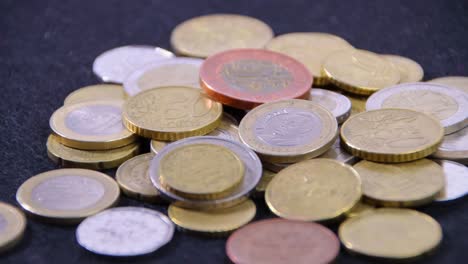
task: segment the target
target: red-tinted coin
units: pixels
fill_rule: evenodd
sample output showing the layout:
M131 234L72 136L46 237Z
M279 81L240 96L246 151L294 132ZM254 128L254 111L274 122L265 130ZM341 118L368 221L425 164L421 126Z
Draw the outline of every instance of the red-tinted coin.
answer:
M288 56L278 53L270 51L258 49L236 49L219 53L209 57L205 61L202 65L200 71L200 82L202 87L208 95L217 101L236 108L245 109L250 109L261 104L268 102L285 99L300 98L307 98L313 80L311 75L305 66L296 60Z
M252 223L234 232L229 238L226 245L226 252L231 261L237 264L277 264L292 263L297 264L328 263L332 262L338 255L340 247L339 241L336 235L331 231L325 227L319 224L311 222L302 222L276 218Z

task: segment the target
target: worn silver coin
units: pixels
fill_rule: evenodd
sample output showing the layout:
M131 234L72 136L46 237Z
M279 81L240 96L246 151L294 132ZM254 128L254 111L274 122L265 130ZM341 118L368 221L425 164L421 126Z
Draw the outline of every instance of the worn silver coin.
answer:
M332 113L336 118L339 124L343 123L350 115L351 111L351 101L345 96L335 92L327 90L316 88L311 88L310 93L309 100L320 105L324 107Z
M436 162L442 166L445 176L445 186L443 189L435 199L436 201L441 202L449 201L457 199L463 197L468 194L468 168L462 164L456 162L444 160L437 160Z
M444 136L442 143L434 154L432 154L432 157L440 159L446 159L456 161L466 165L468 165L468 126L466 128L451 134Z

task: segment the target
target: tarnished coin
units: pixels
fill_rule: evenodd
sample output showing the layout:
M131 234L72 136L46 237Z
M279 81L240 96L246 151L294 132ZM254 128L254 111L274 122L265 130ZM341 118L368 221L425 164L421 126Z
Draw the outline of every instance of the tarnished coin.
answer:
M294 220L311 221L324 221L336 219L351 209L361 199L361 183L358 173L350 166L338 161L329 159L313 159L300 162L292 165L280 171L272 180L268 185L265 194L265 199L268 206L273 213L281 217Z
M441 192L436 196L435 200L439 202L451 201L459 198L463 197L468 194L468 168L461 164L456 162L444 160L435 161L440 164L443 169L445 177L445 185Z
M92 101L63 106L54 112L50 119L50 126L54 133L58 136L57 138L60 143L69 147L87 150L102 150L120 147L127 145L135 141L137 137L123 126L122 121L122 106L124 101L109 100L107 101Z
M140 143L134 143L118 148L106 150L82 150L68 147L59 143L58 137L52 134L48 138L46 146L47 146L47 152L50 159L56 163L64 167L72 167L92 169L108 169L117 167L125 161L138 154L140 150Z
M386 59L392 63L396 66L400 73L400 79L399 83L418 82L422 80L424 75L424 71L420 64L411 59L404 57L396 55L381 55Z
M437 150L437 151L431 156L435 158L452 160L468 165L468 127L448 135L445 135L441 144Z
M159 212L154 210L138 207L116 207L118 208L109 209L90 217L86 218L78 227L76 231L76 238L78 243L84 248L96 254L112 256L134 256L146 254L153 252L166 244L172 239L175 228L171 221L166 216Z
M315 88L310 89L310 96L309 100L320 105L324 107L332 113L336 118L339 124L343 123L350 115L351 111L351 101L345 96L341 94L332 91L321 89Z
M204 58L219 52L232 49L243 48L263 48L268 41L273 37L273 31L267 24L257 19L246 16L230 14L213 14L193 18L183 22L176 27L172 32L170 41L173 49L177 54L192 57L199 57Z
M364 214L350 218L340 225L339 230L339 237L346 249L354 253L360 254L371 257L395 260L404 260L419 257L434 250L440 243L442 239L442 230L440 226L434 219L427 215L414 210L404 209L383 208Z
M333 263L339 252L340 245L337 237L332 231L321 225L316 223L286 220L284 219L269 219L251 223L233 233L226 242L226 252L229 258L233 263L277 264L291 263L298 264L323 263Z
M402 84L386 88L374 94L367 100L366 109L371 110L385 108L402 108L416 110L431 115L440 121L445 130L445 134L449 134L460 130L468 125L468 96L463 92L457 89L447 86L429 83L410 83L406 84Z
M222 115L222 105L208 98L198 89L190 87L173 86L150 89L140 93L128 99L123 107L122 115L124 125L131 131L141 136L158 140L177 140L182 138L206 134L212 131L220 124Z
M262 175L262 176L259 182L255 188L256 194L261 194L263 195L266 190L267 187L270 182L276 175L276 173L271 171L267 169L264 169Z
M359 201L359 202L355 204L353 208L347 212L345 214L347 218L354 217L364 213L370 212L376 209L376 207L372 205L366 203L362 201Z
M314 85L324 85L328 83L327 77L322 76L321 72L322 64L329 55L337 51L343 50L354 49L347 41L338 36L326 33L316 32L297 32L293 33L289 33L277 36L274 38L266 45L266 49L282 53L294 58L305 65L313 76L314 80Z
M323 64L322 71L324 75L328 77L331 82L342 89L351 93L363 95L369 95L383 88L397 84L400 80L400 74L397 68L391 63L379 55L369 51L348 49L343 51L336 52L327 57Z
M124 89L131 97L143 91L158 87L171 86L185 86L189 87L200 88L199 77L200 68L203 61L202 59L188 58L171 58L146 65L132 72L124 82Z
M176 225L184 230L211 235L225 235L247 224L255 217L256 211L255 203L249 199L239 204L232 207L207 210L181 208L171 204L168 209L168 214L170 218Z
M217 101L235 108L244 109L251 109L263 103L275 101L283 99L302 98L308 98L308 93L312 84L312 76L304 65L292 58L282 54L270 51L258 49L237 49L223 52L212 56L205 60L200 70L200 82L203 89L210 97Z
M382 162L405 162L420 159L429 155L436 151L442 140L444 131L439 121L423 113L407 109L393 109L389 108L364 112L351 117L341 126L341 142L343 147L354 156L373 161Z
M6 203L0 202L0 252L3 252L13 247L20 242L23 236L24 232L26 228L26 218L20 210L15 207L11 205Z
M163 197L173 202L175 206L187 208L206 209L229 207L239 203L245 200L247 195L253 190L260 180L262 173L262 166L259 158L254 152L239 142L212 136L205 136L201 137L193 137L177 141L168 145L159 153L155 157L151 163L149 172L151 180L155 186L160 192ZM198 200L185 198L167 189L161 184L159 172L160 164L163 157L176 148L193 144L214 144L228 148L237 155L244 165L245 167L245 172L243 181L239 187L235 189L231 195L225 198L213 200Z
M328 150L335 140L337 136L337 122L335 117L325 108L315 103L305 100L284 100L265 104L254 109L248 113L242 120L239 127L239 131L241 139L245 144L258 153L262 160L275 163L290 163L318 156L322 154Z
M109 100L117 100L121 101L126 99L127 96L122 86L121 85L107 84L100 84L98 85L93 85L80 88L71 93L66 97L64 101L64 105L68 105L92 101Z
M81 169L59 169L42 173L30 178L23 183L18 190L16 195L16 199L23 209L34 215L53 222L62 223L75 223L80 221L84 218L97 213L105 209L114 205L117 201L120 194L119 187L115 181L107 175L96 171Z
M145 201L151 202L155 202L160 200L159 192L157 190L152 184L150 179L148 170L151 161L154 157L154 154L150 153L146 153L135 157L123 163L118 169L115 176L116 180L120 187L123 193L130 197Z
M443 188L445 184L444 172L441 166L433 161L426 159L422 159L414 161L402 163L390 164L376 163L364 160L359 162L353 166L360 176L362 181L362 190L365 200L370 203L378 205L396 207L413 207L429 203L434 200L437 195Z
M123 82L129 74L146 64L156 61L173 57L174 55L169 51L158 47L139 45L132 45L130 46L124 46L112 49L105 52L100 55L94 60L93 67L93 71L103 82L123 83Z
M431 80L427 82L440 84L456 88L462 90L466 93L468 93L468 77L462 76L448 76L446 77L442 77Z

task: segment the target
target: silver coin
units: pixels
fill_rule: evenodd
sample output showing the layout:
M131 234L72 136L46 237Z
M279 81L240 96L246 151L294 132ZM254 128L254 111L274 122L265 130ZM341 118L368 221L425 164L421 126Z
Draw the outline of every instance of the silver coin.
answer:
M435 158L452 160L468 165L468 126L466 128L451 134L445 136L441 144L436 152L431 156Z
M109 209L90 217L86 218L78 227L76 231L76 237L79 244L86 249L97 254L112 256L133 256L151 253L168 243L172 239L174 231L174 224L170 221L168 217L157 211L149 209L137 207L120 207Z
M262 165L257 155L251 150L240 143L227 139L211 136L201 136L199 137L192 137L177 141L168 145L152 160L149 173L152 181L155 186L164 197L169 200L174 202L176 206L188 208L195 208L199 209L206 208L219 208L232 206L245 200L258 183L262 175ZM235 153L244 164L245 168L245 172L242 184L229 196L225 198L214 200L199 200L187 199L171 192L163 187L160 181L159 173L159 166L162 158L174 149L186 145L201 143L214 144L226 147Z
M438 162L442 167L445 175L445 179L446 183L444 188L434 200L441 202L454 200L462 197L468 194L468 168L465 166L456 162L444 160L439 160L435 162Z
M309 100L318 104L324 107L332 113L336 118L339 124L343 123L350 115L351 111L351 101L345 96L335 92L327 90L316 88L312 88L310 91L310 95Z
M186 86L200 88L199 81L199 70L203 61L202 59L188 58L171 58L146 65L131 73L124 82L124 89L130 96L134 96L140 92L152 88L166 86Z
M460 130L468 125L468 99L463 91L447 86L430 83L407 83L385 88L375 93L367 99L366 107L366 111L384 108L404 108L419 111L431 115L440 121L445 130L445 134L449 134Z
M94 61L93 66L93 71L103 82L123 83L126 78L134 71L149 63L165 59L174 57L173 53L164 49L157 47L141 45L131 45L129 46L124 46L115 48L107 51L98 56Z

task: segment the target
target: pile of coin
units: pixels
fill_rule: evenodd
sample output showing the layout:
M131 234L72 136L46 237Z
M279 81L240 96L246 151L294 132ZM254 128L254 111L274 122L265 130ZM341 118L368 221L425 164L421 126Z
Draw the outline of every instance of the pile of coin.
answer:
M394 55L382 55L358 49L340 37L318 32L290 33L274 37L271 27L256 19L238 15L209 15L191 19L177 26L170 37L175 54L192 57L176 57L171 51L149 46L128 46L112 49L97 57L92 70L103 81L117 84L99 84L78 89L66 98L63 106L53 113L50 120L52 132L47 141L49 156L62 166L98 169L119 167L114 180L103 173L84 169L60 169L42 173L27 180L17 191L17 200L26 212L41 219L56 223L80 223L76 232L78 244L98 255L131 256L153 252L170 241L174 232L174 224L181 230L213 236L229 236L225 251L233 263L330 263L339 255L340 240L346 249L365 256L395 260L415 258L432 251L442 240L442 229L434 219L413 209L434 201L450 201L468 194L468 168L461 163L468 164L468 77L446 77L423 83L423 68L411 59ZM119 189L127 196L147 202L169 202L168 217L157 211L135 207L108 208L116 204L120 193ZM256 205L250 194L265 201L270 210L281 218L247 224L256 216ZM0 203L0 214L23 219L21 214ZM151 152L136 156L144 139L150 139ZM17 241L24 230L24 224L8 229L16 230L9 243ZM324 225L341 221L337 236Z

